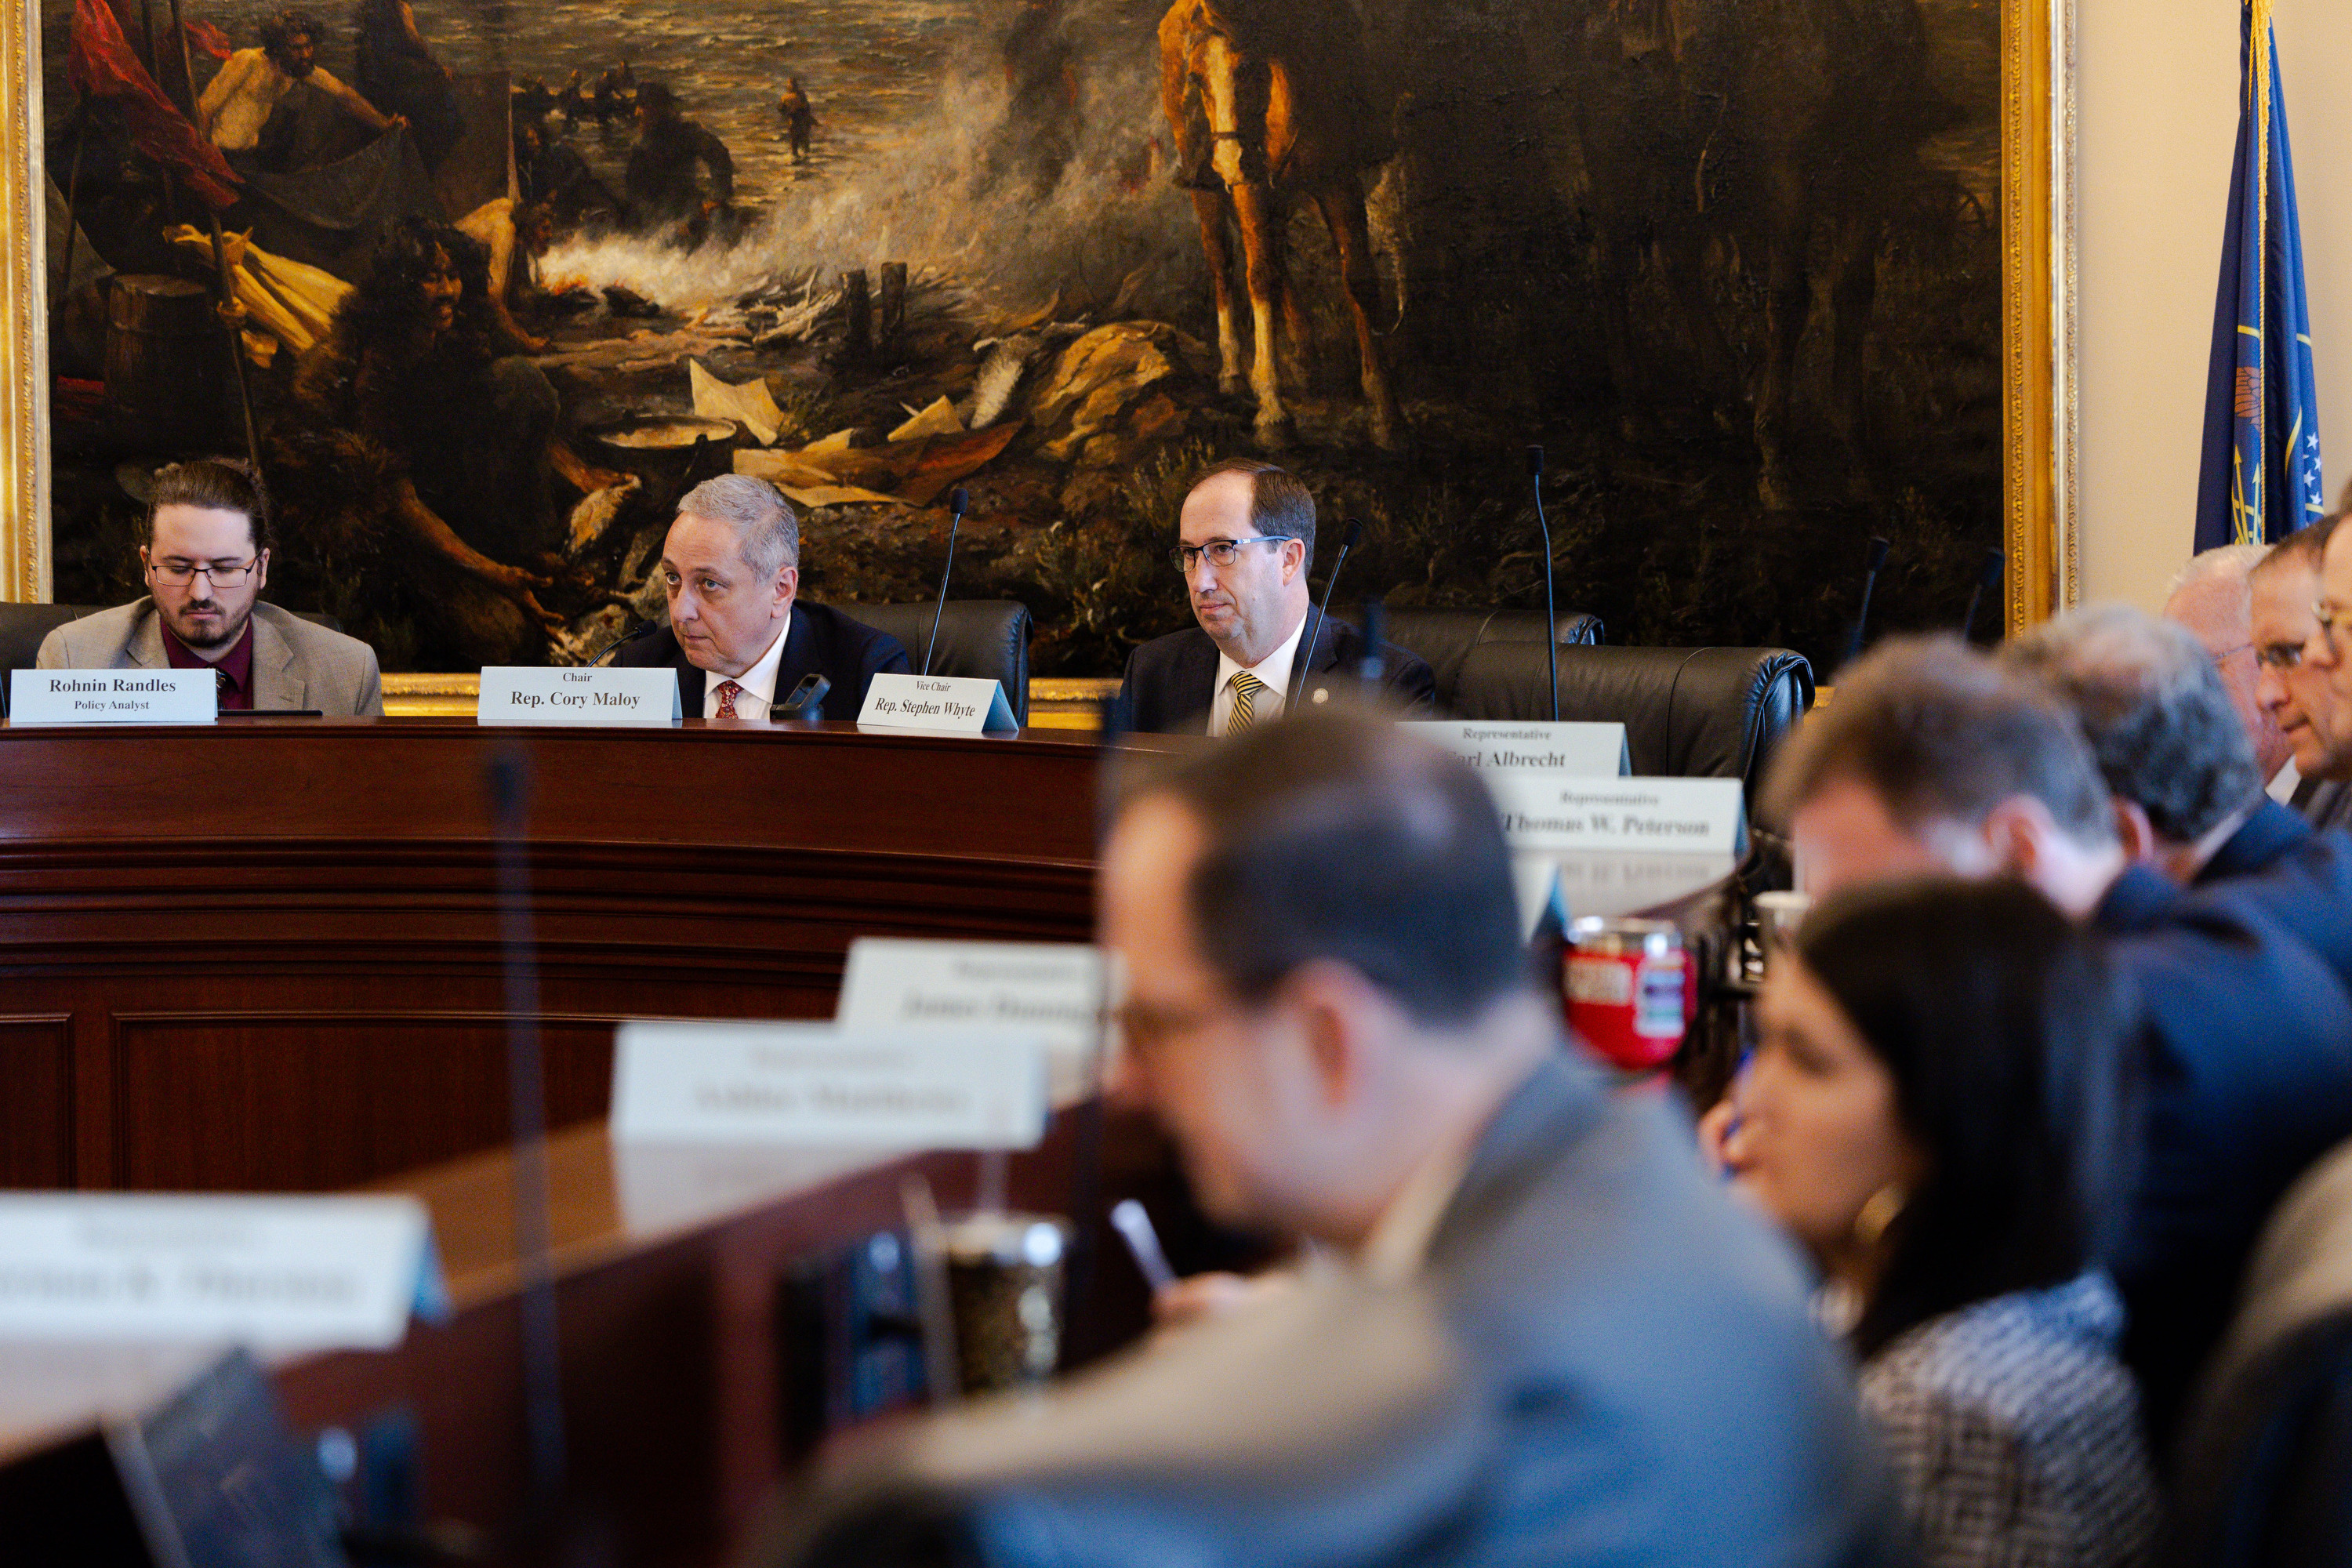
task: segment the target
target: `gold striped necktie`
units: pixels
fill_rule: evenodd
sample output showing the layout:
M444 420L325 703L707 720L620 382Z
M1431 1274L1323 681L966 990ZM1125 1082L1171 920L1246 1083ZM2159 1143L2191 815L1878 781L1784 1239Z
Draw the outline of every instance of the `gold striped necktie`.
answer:
M1232 677L1233 702L1225 732L1228 736L1242 733L1252 728L1255 721L1255 702L1258 693L1268 689L1265 684L1247 670L1239 670Z

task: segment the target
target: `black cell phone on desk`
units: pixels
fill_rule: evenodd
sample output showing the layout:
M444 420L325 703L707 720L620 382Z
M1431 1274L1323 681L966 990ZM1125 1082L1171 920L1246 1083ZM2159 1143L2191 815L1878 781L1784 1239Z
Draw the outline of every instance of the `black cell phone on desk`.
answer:
M772 706L771 721L801 721L821 716L823 702L830 689L830 680L821 674L813 672L804 677L783 701Z

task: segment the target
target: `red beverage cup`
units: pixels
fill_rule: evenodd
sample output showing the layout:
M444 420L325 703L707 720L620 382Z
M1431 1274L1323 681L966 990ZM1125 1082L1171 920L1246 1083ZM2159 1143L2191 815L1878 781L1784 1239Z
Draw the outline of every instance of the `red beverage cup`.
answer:
M1621 1069L1650 1071L1669 1062L1682 1044L1691 1020L1696 978L1678 928L1665 921L1589 916L1572 922L1564 958L1562 983L1566 1023L1598 1056Z

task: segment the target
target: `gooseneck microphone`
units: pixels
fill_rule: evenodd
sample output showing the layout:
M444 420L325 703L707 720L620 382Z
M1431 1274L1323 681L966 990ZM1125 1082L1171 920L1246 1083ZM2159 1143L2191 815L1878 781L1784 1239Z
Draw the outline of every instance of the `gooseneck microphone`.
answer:
M1361 540L1364 527L1360 521L1350 521L1348 525L1323 594L1301 646L1294 659L1294 670L1285 702L1286 711L1296 705L1311 668L1314 652L1339 572L1349 553Z
M1841 668L1859 657L1863 648L1871 601L1876 579L1890 553L1890 542L1883 537L1872 536L1868 542L1864 577L1857 614Z
M929 634L922 672L926 677L930 673L940 621L943 616L945 599L951 574L956 541L961 519L967 510L969 499L967 490L960 486L950 493L951 526L945 563L943 567L933 623Z
M1988 551L1972 590L1961 627L1963 641L1972 640L1974 624L1981 598L1986 590L1999 588L2005 564L2005 553L1997 548Z
M660 630L666 623L659 620L643 622L635 628L614 638L586 662L592 667L601 664L628 644L640 640Z
M1554 724L1559 721L1554 570L1553 555L1541 491L1545 456L1541 445L1530 445L1528 449L1528 466L1543 547L1547 632L1545 639L1548 654L1551 718Z

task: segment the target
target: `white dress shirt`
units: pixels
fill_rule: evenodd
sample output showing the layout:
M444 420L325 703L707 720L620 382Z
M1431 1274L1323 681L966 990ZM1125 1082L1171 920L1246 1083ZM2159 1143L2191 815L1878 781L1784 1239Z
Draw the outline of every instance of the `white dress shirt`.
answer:
M736 717L748 721L765 721L770 718L782 655L792 621L789 609L772 642L762 655L742 676L730 678L716 671L705 670L704 717L716 716L719 704L717 687L732 678L740 689L735 695Z
M1263 723L1279 716L1284 710L1293 670L1294 661L1307 617L1304 612L1286 639L1255 667L1244 667L1221 650L1207 731L1211 737L1225 735L1234 705L1233 677L1245 669L1270 689L1259 693L1253 707L1253 722Z
M2293 796L2302 782L2298 767L2291 756L2273 777L2266 788L2266 792L2270 798L2282 804L2291 804Z

